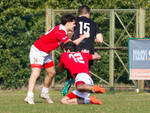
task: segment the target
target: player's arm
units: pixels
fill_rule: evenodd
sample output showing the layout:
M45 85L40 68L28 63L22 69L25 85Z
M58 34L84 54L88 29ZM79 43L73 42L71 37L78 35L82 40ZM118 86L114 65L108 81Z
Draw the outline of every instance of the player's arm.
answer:
M101 31L96 23L95 24L95 30L96 34L95 38L95 42L100 43L104 42L103 41L103 36Z
M93 61L94 60L99 59L101 59L101 56L96 52L95 51L93 55L92 56Z
M88 32L84 33L86 34L80 35L80 37L73 41L76 45L79 45L82 41L83 40L86 38L89 38L90 37L90 33Z
M89 38L90 34L89 32L84 33L86 34L80 35L80 37L75 40L74 39L73 42L74 43L77 45L79 45L82 41L83 40L86 38ZM70 40L72 39L69 39L64 42L65 43L66 43L73 40Z
M83 51L84 55L85 53L88 58L88 60L96 60L101 59L101 56L96 52L93 53L95 54L86 53L88 52L84 52Z
M102 43L103 41L103 37L102 33L98 33L96 36L95 41L97 43Z

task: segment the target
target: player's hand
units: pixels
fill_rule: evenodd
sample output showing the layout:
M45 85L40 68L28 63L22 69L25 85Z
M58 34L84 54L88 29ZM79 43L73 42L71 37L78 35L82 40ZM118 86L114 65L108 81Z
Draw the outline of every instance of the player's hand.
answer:
M71 39L74 33L73 31L68 31L68 32L67 36Z
M97 43L103 43L103 35L100 33L99 32L96 36L95 41Z
M96 52L94 52L94 56L93 54L94 59L101 59L101 56Z
M86 38L89 38L90 37L90 33L88 32L87 32L82 35Z

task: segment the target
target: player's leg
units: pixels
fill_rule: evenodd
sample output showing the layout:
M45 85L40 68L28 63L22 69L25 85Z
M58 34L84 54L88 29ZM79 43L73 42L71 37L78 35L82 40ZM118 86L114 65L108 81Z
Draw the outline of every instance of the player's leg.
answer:
M55 67L53 65L52 67L46 68L46 74L44 82L44 87L49 88L52 83L52 81L54 77L56 74Z
M32 71L29 79L28 85L28 89L27 96L24 101L30 104L34 104L34 95L33 91L36 83L37 78L40 76L41 69L44 62L44 56L43 58L44 54L46 56L47 54L38 50L36 47L32 46L31 45L30 54L30 62Z
M41 92L40 97L44 99L49 103L54 103L50 97L49 94L49 88L52 82L53 78L55 75L55 70L54 65L53 67L47 68L46 71L47 71L46 76L44 82L44 87L43 87Z
M45 67L46 73L45 79L44 82L44 87L43 87L41 92L40 97L44 99L49 103L53 103L53 102L50 97L49 94L49 88L52 83L52 81L56 73L54 65L54 61L53 63L52 59L50 55L48 55L45 60L44 69Z
M85 81L80 82L82 81L76 82L76 88L78 89L73 92L74 93L78 96L84 98L84 104L102 104L102 101L98 99L94 96L89 97L90 93L87 92L93 92L92 89L93 85L91 84L87 84L90 83L91 80L83 80Z
M63 104L85 104L84 101L84 99L82 98L78 99L78 98L71 99L66 96L61 100L62 105Z
M36 81L40 74L41 70L40 68L32 68L31 77L30 75L28 86L28 91L33 91L34 87L35 87Z
M105 93L105 88L99 87L101 86L94 85L92 78L87 74L85 73L81 73L77 75L75 80L75 84L78 91L83 92L98 93Z
M34 104L34 95L33 91L36 83L36 81L40 74L41 69L37 68L33 68L31 74L30 78L29 79L28 86L28 90L26 99L24 101L30 104Z
M61 99L61 103L64 104L84 104L84 99L77 96L72 92L68 94Z
M63 95L64 96L67 94L70 88L72 83L72 79L73 79L69 70L67 70L67 79L65 84L61 92Z
M105 88L103 88L99 86L95 85L91 85L83 83L80 84L76 86L78 87L76 87L78 91L83 92L97 93L105 93ZM80 80L78 83L77 81L77 84L81 82Z
M81 92L87 92L92 93L92 89L93 85L86 84L82 81L78 81L77 83L76 81L76 89ZM77 86L77 84L78 84L78 85Z
M98 99L97 100L95 96L91 96L90 98L86 97L86 96L83 98L76 95L72 92L66 95L66 96L61 99L61 103L64 104L100 104L101 106L102 102L102 101ZM81 93L80 94L81 96Z
M51 56L49 55L45 58L44 63L44 67L46 71L46 74L44 82L44 87L49 88L56 73L54 63Z
M98 99L94 96L91 96L89 99L90 93L88 92L94 92L92 90L94 82L93 84L93 81L90 76L86 73L81 73L77 74L77 75L75 79L75 82L76 90L72 92L79 97L84 98L84 103L87 104L91 104L89 103L94 104L102 104L102 101Z

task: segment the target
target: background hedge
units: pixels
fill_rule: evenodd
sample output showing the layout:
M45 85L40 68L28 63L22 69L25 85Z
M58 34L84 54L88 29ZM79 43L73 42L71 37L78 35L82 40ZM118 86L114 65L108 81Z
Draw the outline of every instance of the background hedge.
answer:
M111 9L115 8L122 9L134 9L142 7L143 8L150 8L150 0L113 0L109 1L103 0L75 0L1 0L0 3L0 85L2 89L15 88L19 88L23 86L26 86L31 72L30 67L29 58L28 58L30 47L45 31L45 8L60 9L77 9L81 4L87 5L91 8L96 9L107 9L111 8ZM102 61L96 62L92 70L103 78L108 80L108 51L99 51L103 57ZM104 35L104 40L109 43L109 22L107 16L104 19L105 14L92 14L91 18L93 18L98 24ZM121 72L124 73L123 76L118 78L118 82L130 83L127 78L128 75L121 68L117 58L115 58L116 68L115 74L115 78L119 77ZM56 77L56 81L60 81L65 74L57 73ZM117 22L116 25L116 36L122 28ZM38 82L43 81L44 73L43 71ZM127 46L127 40L124 40L120 45ZM149 30L146 30L146 36L148 37L150 32ZM126 20L126 24L130 18L128 19L126 15L123 19ZM145 20L149 26L150 19ZM127 62L127 54L123 59ZM59 54L55 57L59 59ZM131 28L130 31L135 30ZM128 52L126 51L122 56ZM60 23L57 20L56 23ZM148 25L146 28L150 28ZM105 46L104 44L99 46ZM55 64L57 65L58 60ZM132 15L128 15L128 17L130 16Z

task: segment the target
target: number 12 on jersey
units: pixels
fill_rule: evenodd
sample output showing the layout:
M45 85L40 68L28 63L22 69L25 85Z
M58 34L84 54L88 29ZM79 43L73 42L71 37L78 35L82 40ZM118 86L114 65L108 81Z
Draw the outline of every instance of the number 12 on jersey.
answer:
M73 58L74 62L79 63L81 63L85 64L85 63L81 54L82 53L78 53L72 54L73 53L69 54L69 58Z

